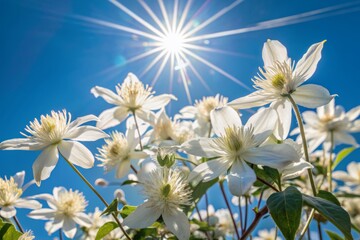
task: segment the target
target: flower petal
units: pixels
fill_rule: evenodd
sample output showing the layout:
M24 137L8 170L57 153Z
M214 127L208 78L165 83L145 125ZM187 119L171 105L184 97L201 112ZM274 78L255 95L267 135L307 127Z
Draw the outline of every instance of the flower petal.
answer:
M228 103L227 105L235 109L245 109L249 108L262 106L267 104L274 100L273 99L273 98L265 93L265 91L259 90L257 91L252 93L248 95L234 100Z
M349 121L352 121L356 119L360 114L360 106L356 107L350 110L346 113L346 115Z
M39 150L45 147L46 145L38 143L36 143L31 140L27 138L14 138L16 139L12 139L4 141L0 143L0 150Z
M92 225L92 221L90 217L86 214L82 212L78 213L73 217L73 218L76 223L83 227L90 227Z
M149 124L154 125L156 120L156 115L152 112L148 110L143 109L139 109L135 111L136 117L137 117L142 120Z
M95 115L89 114L91 115L87 115L85 116L79 117L72 122L70 123L69 128L70 129L77 127L83 124L84 123L86 123L92 121L98 121L99 119Z
M6 207L2 207L0 211L0 216L1 216L5 218L11 218L15 216L16 214L16 209L12 206L4 206Z
M73 129L66 134L65 138L67 138L71 139L75 141L95 141L102 138L108 137L108 134L107 134L98 128L97 127L89 126L82 126Z
M76 222L71 218L69 217L65 217L64 220L62 230L67 238L73 239L75 235L77 230L76 226Z
M272 40L268 39L264 44L262 52L262 57L264 62L264 66L274 66L275 62L279 62L283 63L288 59L286 47L276 40Z
M143 159L148 157L148 154L146 152L142 151L133 151L129 153L129 159Z
M227 171L231 165L231 162L220 158L221 159L216 159L205 162L195 167L189 175L188 180L190 182L195 181L195 185L198 182L202 181L206 182L216 178Z
M242 126L242 123L239 115L233 108L229 107L224 107L220 108L214 109L210 112L211 123L214 131L217 136L220 136L225 134L225 129L229 127L234 127L234 126L238 127Z
M143 105L143 109L154 110L160 109L161 108L165 106L172 100L177 100L177 99L174 95L170 94L163 94L154 97L148 98Z
M317 108L317 112L320 118L327 116L334 116L335 112L335 98L333 98L328 104L321 106Z
M135 211L125 218L123 222L124 225L134 229L145 228L149 226L153 223L159 218L161 214L161 210L159 210L151 206L150 202L145 202L137 207Z
M249 118L245 126L248 128L253 128L254 130L254 134L258 145L264 142L272 133L275 128L278 119L277 114L275 110L271 108L263 108L258 110L258 112L257 112Z
M275 129L273 133L276 138L280 140L284 140L288 137L291 125L292 119L292 107L290 102L284 99L280 100L282 101L277 101L272 103L271 106L276 112L278 116L278 120Z
M54 217L56 214L56 210L47 208L41 208L43 209L39 209L31 211L27 216L33 219L46 220L54 218Z
M96 98L100 96L101 97L107 102L111 104L118 105L121 100L119 96L112 91L106 88L101 87L97 86L96 86L91 89L91 92Z
M55 216L53 220L54 221L50 221L46 223L45 228L49 235L50 234L51 234L63 227L64 222L64 218L63 215L55 215Z
M59 155L56 145L50 145L41 152L41 153L35 161L32 166L34 177L35 180L37 185L40 186L41 180L44 180L48 178L55 167L58 161Z
M272 145L267 145L255 148L248 149L243 153L242 158L246 161L254 164L266 166L271 167L276 169L283 168L293 162L299 161L298 153L296 151L293 147L287 144L270 144Z
M25 171L23 171L16 173L13 177L13 178L15 182L16 184L17 182L17 186L21 188L23 186L25 175Z
M351 135L345 132L341 131L337 131L333 133L335 134L334 135L335 145L343 144L347 144L358 147L358 145L355 138Z
M296 75L300 75L303 80L304 81L305 81L311 77L315 71L318 63L321 58L321 53L323 46L326 41L323 41L312 45L298 62L295 68L294 73Z
M197 156L210 158L211 157L216 157L220 155L222 153L220 149L216 148L218 146L214 143L214 139L208 138L196 138L198 139L193 139L186 142L181 145L181 149L183 149L186 153Z
M94 157L90 151L82 144L78 142L72 141L65 141L63 140L58 146L60 152L62 156L72 163L78 166L85 168L89 168L93 167L94 163Z
M104 111L99 115L99 120L95 126L101 129L105 129L116 126L117 125L125 119L128 115L128 109L123 107L113 107L115 108L111 108Z
M329 91L325 88L321 86L313 84L306 84L308 85L301 86L296 89L296 91L291 94L291 95L297 104L308 108L316 108L320 106L322 106L328 103L332 100L334 96L330 95Z
M121 178L127 175L130 170L130 160L123 160L117 165L116 174L116 178Z
M172 211L165 211L162 215L164 221L167 228L180 240L188 240L190 237L190 225L189 221L187 217L182 211L178 210L173 210L172 208Z
M301 175L306 169L310 169L314 167L313 166L311 163L304 161L306 160L301 160L301 161L293 163L290 164L283 169L281 170L282 174L282 179L285 180L292 179L297 177Z
M38 201L34 200L27 199L23 199L19 198L21 199L17 199L14 205L15 207L19 208L36 209L41 208L42 206Z
M250 189L253 184L256 180L256 176L254 172L244 161L240 160L236 160L233 164L228 175L229 189L233 196L241 196L247 193Z

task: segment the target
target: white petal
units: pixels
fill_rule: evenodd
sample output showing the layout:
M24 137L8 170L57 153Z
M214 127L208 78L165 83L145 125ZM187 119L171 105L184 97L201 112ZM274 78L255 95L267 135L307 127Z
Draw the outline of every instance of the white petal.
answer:
M334 116L335 112L335 98L333 98L329 103L323 106L319 106L321 107L317 108L317 112L320 118L327 116Z
M135 229L145 228L149 226L153 223L159 218L161 214L161 210L154 208L147 202L145 202L137 207L135 211L125 218L123 222L124 225L129 227Z
M351 135L345 132L341 132L337 131L333 133L335 134L334 135L335 145L342 144L348 144L354 146L358 146L358 145L355 138Z
M260 109L253 115L249 118L245 126L248 128L252 128L254 129L254 133L257 143L260 144L264 142L272 133L275 128L278 119L276 111L271 108L263 108L261 109Z
M238 127L242 126L242 123L239 115L233 108L229 107L224 107L220 108L214 109L210 112L211 122L214 131L217 136L220 136L225 134L225 129L229 127Z
M156 117L154 113L148 110L143 109L139 109L135 111L136 117L137 117L142 120L148 123L153 125L155 123L156 119Z
M188 178L189 182L195 181L195 184L201 181L202 180L205 182L209 181L218 177L227 171L231 165L231 162L223 159L215 159L203 163L194 168L191 173L190 173Z
M311 126L316 126L315 123L316 125L319 121L319 118L317 114L315 112L311 111L306 111L302 113L303 118L305 123Z
M129 159L143 159L148 157L148 154L146 152L142 151L133 151L129 153Z
M16 139L12 139L4 141L0 143L0 150L39 150L45 147L46 145L38 143L36 143L27 138L14 138Z
M94 115L85 115L87 116L79 117L72 122L70 123L69 128L70 129L77 127L83 124L84 123L86 123L92 121L96 121L100 120Z
M56 216L56 211L52 209L47 208L43 208L43 209L34 210L28 214L29 217L35 219L46 220L54 218L55 214Z
M291 94L291 95L297 104L308 108L316 108L320 106L324 105L330 102L333 97L326 88L323 87L318 85L312 84L306 84L308 85L301 86L296 89L296 91Z
M246 161L254 164L268 166L276 169L284 167L293 162L299 161L298 154L295 149L287 144L270 144L272 145L267 145L255 148L251 148L246 150L241 157Z
M155 110L159 109L165 106L172 100L177 100L177 99L174 95L168 94L163 94L158 96L157 96L147 99L143 106L144 109Z
M252 93L248 95L234 100L228 103L227 105L235 109L245 109L249 108L262 106L267 104L274 100L273 99L272 97L264 93L264 91L260 90L257 91Z
M121 178L127 175L130 170L130 160L122 160L118 165L116 171L116 178Z
M2 207L0 211L0 216L1 216L5 218L11 218L15 216L16 214L16 209L12 206L4 206L6 207Z
M104 111L99 115L99 120L95 126L101 129L105 129L116 126L117 125L125 119L128 115L128 109L127 109L123 107L113 107L115 108L111 108Z
M233 164L228 175L229 189L231 193L235 196L241 196L247 193L250 189L253 184L256 180L256 176L254 172L244 161L240 160L236 160Z
M22 188L21 187L23 186L25 175L25 171L23 171L16 173L13 177L13 178L15 182L16 184L17 182L18 187Z
M196 138L198 139L193 139L186 142L181 145L181 149L182 149L189 154L202 157L208 157L208 158L212 157L216 157L220 155L222 153L220 149L218 149L216 144L214 143L214 139L208 138Z
M290 164L283 169L281 170L282 174L282 179L285 180L286 180L298 177L299 176L307 169L309 169L313 168L312 164L303 160L301 160L301 161L293 163Z
M299 61L296 66L294 74L301 75L304 80L308 79L312 76L316 69L318 63L321 58L321 52L325 41L323 41L312 45Z
M112 91L106 88L101 87L97 86L96 86L91 89L91 92L96 98L100 96L101 97L107 102L111 104L118 105L121 100L119 96Z
M78 213L77 212L76 216L73 217L74 221L78 224L83 227L90 227L92 225L92 221L90 217L86 214L82 212Z
M357 107L356 107L347 112L346 115L349 121L352 121L356 119L360 114L360 106L359 106Z
M287 50L285 46L283 46L280 42L276 40L272 40L268 39L264 44L262 52L262 56L264 63L265 66L272 66L277 62L281 62L281 63L285 62L288 58L287 54Z
M307 141L308 143L309 153L311 153L317 149L315 148L317 148L326 140L327 136L327 134L325 133L319 133L318 132L317 137ZM300 135L299 136L300 138Z
M35 200L23 199L19 198L21 199L16 200L15 204L13 205L18 208L37 209L42 207L42 206L39 202Z
M69 217L65 217L64 220L62 229L66 237L71 239L74 238L75 235L77 230L75 221Z
M83 126L75 128L74 129L70 131L66 134L65 138L71 139L75 141L95 141L102 138L108 137L108 135L97 127L89 126Z
M164 221L167 228L180 240L188 240L190 237L190 225L189 221L187 217L182 211L178 210L172 210L171 212L169 211L165 211L162 215Z
M275 129L273 133L276 138L280 140L284 140L288 137L291 125L292 119L292 108L291 104L288 100L284 99L280 101L272 102L271 107L276 110L278 116L278 120Z
M53 198L56 202L57 201L59 200L59 196L63 195L62 194L67 192L67 189L64 187L54 187L53 190Z
M354 178L353 177L349 175L350 174L344 171L337 171L333 172L333 175L332 175L334 179L341 180L345 182L354 182Z
M58 161L59 155L56 145L50 145L42 151L33 164L32 168L33 170L34 178L36 182L36 183L39 187L40 185L41 180L44 180L48 178L55 167Z
M45 229L47 230L48 234L51 234L63 227L64 221L64 216L62 215L55 215L54 220L47 223L46 222Z
M89 168L93 167L94 163L94 157L90 151L82 144L78 142L72 141L65 141L63 140L58 146L60 152L62 156L72 163L83 168Z

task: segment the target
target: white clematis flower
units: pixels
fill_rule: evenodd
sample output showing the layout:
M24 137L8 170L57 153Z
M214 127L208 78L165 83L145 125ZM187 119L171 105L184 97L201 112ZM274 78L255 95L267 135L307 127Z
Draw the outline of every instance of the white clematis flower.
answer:
M230 170L227 176L229 183L230 192L234 195L239 196L245 194L256 180L256 174L247 163L268 166L276 169L284 167L294 161L298 161L297 154L294 148L286 144L271 144L260 146L272 133L273 128L276 123L276 112L272 109L261 109L249 119L246 125L242 125L239 115L235 110L229 107L224 108L213 110L211 114L211 120L213 128L217 138L200 138L188 141L181 146L189 154L210 158L216 157L216 159L208 161L199 165L190 173L189 180L204 181L209 181Z
M347 165L347 172L343 171L335 171L333 174L333 178L339 180L344 181L346 185L353 186L359 186L360 184L360 163L354 162L352 162Z
M91 89L91 93L93 93L95 97L102 97L107 102L116 106L101 113L99 117L99 122L97 123L97 127L104 129L116 126L125 119L131 113L136 114L136 116L145 121L150 121L153 117L151 110L157 110L167 105L172 100L177 100L176 97L170 94L164 94L157 96L153 96L154 93L151 87L142 85L144 84L132 73L129 73L121 85L116 86L116 93L115 93L108 89L97 86Z
M258 237L254 237L253 240L282 240L282 238L278 236L277 237L277 232L275 228L273 228L269 230L265 229L261 230L258 231Z
M82 193L78 191L68 190L63 187L55 187L53 190L53 195L47 194L40 194L34 197L45 200L50 208L44 208L32 211L28 216L33 219L46 220L50 220L46 223L45 228L49 235L60 229L64 232L65 236L72 239L75 235L77 231L76 224L86 227L90 227L92 223L88 215L84 213L87 203Z
M139 142L138 138L135 133L135 128L130 128L127 132L126 136L123 134L116 131L112 133L110 139L105 139L106 144L99 148L99 154L95 157L102 162L99 166L103 166L106 172L110 171L115 168L116 170L116 178L121 178L127 175L131 167L131 160L137 160L146 158L149 155L143 151L136 151L135 149Z
M315 108L326 104L334 97L330 95L328 90L321 86L313 84L301 85L305 82L314 74L318 63L321 58L321 51L325 41L317 43L312 45L295 66L292 61L287 55L287 50L279 41L269 40L264 44L263 53L264 69L260 69L260 74L253 79L254 85L257 91L246 96L237 99L227 104L236 109L243 109L261 106L271 103L271 107L273 107L281 117L281 121L279 131L274 133L278 139L283 139L282 135L287 135L289 131L291 123L291 104L287 96L290 94L297 104L309 108Z
M326 151L330 151L331 143L331 133L333 134L334 146L342 144L348 144L357 147L358 145L355 138L349 133L360 132L360 120L357 120L360 114L360 106L354 108L347 112L345 112L342 106L335 106L335 98L326 105L317 108L317 112L307 111L302 114L305 123L304 127L306 134L306 136L311 152L315 150L320 144L324 143L324 147ZM299 134L299 128L292 130L292 134ZM300 136L297 141L301 141Z
M96 121L99 119L93 115L89 115L78 118L71 122L71 114L64 110L60 112L51 111L51 115L41 115L39 122L36 118L32 123L24 129L31 135L22 134L27 138L19 138L7 140L1 143L0 144L0 149L9 150L43 150L39 156L35 161L33 165L33 170L34 178L38 186L40 186L41 180L44 180L48 178L58 162L59 153L69 161L74 164L83 168L91 168L94 164L94 157L88 149L77 141L95 141L101 138L107 137L108 135L96 127L90 126L79 126L90 121Z
M16 216L16 208L39 209L42 205L38 201L27 198L21 198L23 193L29 185L33 184L33 182L28 183L23 187L24 180L25 176L25 172L23 171L17 173L9 179L5 178L6 179L0 178L0 216L6 218L10 218Z
M147 172L147 177L140 180L143 187L143 192L147 200L142 205L138 206L134 212L124 219L124 225L135 229L148 227L153 223L161 216L167 228L180 240L188 240L190 236L190 225L187 217L181 209L182 206L187 205L191 205L190 196L191 198L191 191L184 177L180 171L166 168L157 168L148 173Z

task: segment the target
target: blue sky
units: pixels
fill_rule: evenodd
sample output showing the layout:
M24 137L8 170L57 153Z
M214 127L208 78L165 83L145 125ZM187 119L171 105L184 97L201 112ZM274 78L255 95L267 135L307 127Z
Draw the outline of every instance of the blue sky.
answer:
M147 58L127 65L126 60L147 50L143 45L144 39L125 32L81 20L81 16L94 18L119 24L145 31L149 31L107 1L34 1L5 0L1 2L0 15L0 79L1 83L0 94L0 141L21 136L19 132L32 120L53 110L67 109L75 117L91 114L97 115L110 106L102 100L94 98L90 91L93 86L97 85L113 89L117 83L121 83L128 72L140 74L152 58ZM311 44L327 39L317 71L309 81L327 87L331 93L340 95L335 100L347 110L359 105L358 63L360 36L358 29L360 22L360 1L320 0L307 1L265 0L248 0L240 4L223 16L199 32L199 35L221 31L249 27L265 21L286 17L337 5L332 11L307 18L307 21L275 28L248 32L236 35L212 39L206 44L199 41L199 45L223 50L232 53L228 54L196 51L193 52L213 63L238 79L251 88L251 79L262 65L261 51L264 42L268 39L278 39L288 48L289 57L297 61ZM190 91L193 100L218 93L225 95L231 100L246 95L250 92L202 63L193 60L194 66L201 74L212 90L208 91L193 75ZM82 190L90 202L88 210L92 211L96 205L102 205L63 161L59 161L49 180L43 182L41 188L31 187L25 195L32 195L37 193L50 192L55 185ZM32 177L31 167L39 152L19 151L0 151L0 176L10 176L23 169L27 172L26 180L30 181ZM194 20L201 23L220 10L234 2L229 0L219 1L206 1L200 0L195 2L189 14L193 14L203 3L207 3ZM173 92L180 100L172 103L169 109L171 116L188 103L182 83L176 77L173 84ZM29 211L20 211L19 218L26 229L33 229L39 240L48 238L41 221L30 220L24 215ZM169 93L169 66L164 73L153 88L159 93ZM136 1L129 0L120 2L152 24L151 19ZM92 182L99 177L104 177L103 170L97 166L92 169L82 171ZM156 65L141 80L146 83L151 83L160 65ZM100 189L108 201L111 201L113 189ZM102 141L86 144L95 154ZM161 16L157 1L147 1L150 6ZM213 198L212 202L219 207L225 206L222 200ZM133 195L134 191L130 191L128 198L131 203L138 203ZM357 150L347 162L357 160L360 154ZM113 174L108 174L105 178L112 179ZM186 1L180 1L180 7L184 6ZM340 168L346 167L346 162L341 164ZM111 67L112 71L103 71Z

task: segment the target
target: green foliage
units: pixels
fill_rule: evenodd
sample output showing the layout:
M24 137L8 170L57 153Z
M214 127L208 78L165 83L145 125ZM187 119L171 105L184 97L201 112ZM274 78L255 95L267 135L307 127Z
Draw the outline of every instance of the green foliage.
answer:
M117 223L115 222L108 222L106 223L102 226L100 228L97 233L95 240L100 240L110 233L112 231L118 227L119 227Z
M288 187L285 191L281 192L274 193L269 197L267 201L267 205L269 209L270 214L277 225L287 240L293 240L300 223L302 206L302 194L294 187Z
M115 213L116 214L118 210L118 200L116 197L104 211L101 215L101 216L105 215L109 215L113 213Z
M133 238L133 239L142 240L148 239L152 239L156 238L157 234L157 229L155 228L145 228L137 231Z
M22 234L23 233L18 232L14 226L10 223L6 222L3 222L0 218L0 239L3 240L15 240L19 238Z
M215 229L214 227L210 226L209 226L207 222L203 222L196 219L192 219L190 222L190 223L198 225L200 227L196 230L205 232L210 231L214 231Z
M338 153L336 158L332 166L333 171L342 160L343 160L357 148L355 147L348 147L350 148L345 148L343 149Z
M316 210L324 217L336 226L344 235L346 239L352 240L353 238L351 234L351 226L350 217L348 213L340 206L339 206L328 200L324 199L320 197L315 197L309 196L304 194L303 197L304 204Z
M341 205L337 198L331 193L327 191L322 190L318 190L320 191L318 192L317 197L319 197L329 201L339 206Z
M278 170L265 166L263 166L263 168L265 172L267 175L268 176L279 186L281 180L280 179L281 176L280 175L278 171Z
M122 186L126 185L130 185L136 183L136 184L140 182L133 180L126 180L121 184Z
M128 216L133 212L135 211L137 207L135 206L128 205L124 205L122 209L120 210L120 214L122 218L126 218Z
M331 231L327 230L326 231L327 235L329 236L330 240L344 240L342 237L335 233Z

